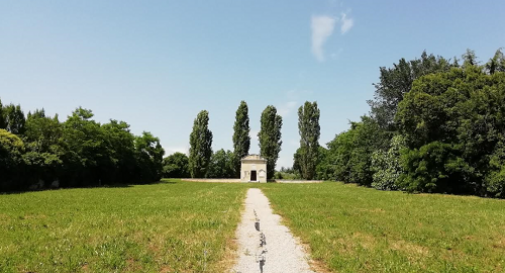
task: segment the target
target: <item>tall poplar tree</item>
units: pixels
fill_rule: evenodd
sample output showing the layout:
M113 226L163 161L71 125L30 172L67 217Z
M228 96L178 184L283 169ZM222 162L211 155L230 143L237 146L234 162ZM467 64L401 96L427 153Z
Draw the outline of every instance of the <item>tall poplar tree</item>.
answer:
M189 164L190 173L193 178L202 178L206 176L210 160L212 153L212 132L208 128L209 117L207 112L208 111L204 110L199 113L197 117L194 121L193 130L190 136Z
M233 144L234 146L234 163L233 161L234 174L236 177L240 177L240 163L241 158L247 155L249 151L250 145L250 138L249 134L250 132L248 111L248 107L246 101L241 101L241 102L236 112L236 116L234 126Z
M270 179L272 178L275 172L275 168L277 159L278 159L282 144L281 137L282 117L279 115L277 115L277 109L273 106L267 106L265 110L262 112L261 119L261 129L258 134L260 151L260 155L266 159L267 159L267 178Z
M320 129L319 121L320 113L316 102L311 103L307 101L305 104L298 109L299 122L298 123L300 138L300 154L298 159L302 178L305 179L312 180L316 175L316 167L318 162Z

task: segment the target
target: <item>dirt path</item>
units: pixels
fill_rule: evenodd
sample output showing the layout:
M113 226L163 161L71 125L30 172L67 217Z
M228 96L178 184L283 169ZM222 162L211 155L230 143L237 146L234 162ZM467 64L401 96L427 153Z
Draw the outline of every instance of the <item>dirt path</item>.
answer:
M245 210L242 216L242 220L237 229L237 235L239 247L238 252L239 257L237 263L231 272L244 273L314 273L310 268L307 261L307 256L303 249L297 242L290 232L288 228L280 224L281 216L273 214L266 196L262 193L260 189L248 189L247 196L245 202Z

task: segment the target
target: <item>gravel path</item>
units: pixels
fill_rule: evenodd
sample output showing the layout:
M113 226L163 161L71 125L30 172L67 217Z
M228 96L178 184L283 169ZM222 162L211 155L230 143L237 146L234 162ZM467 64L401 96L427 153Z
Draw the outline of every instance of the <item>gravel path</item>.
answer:
M246 207L242 216L242 220L237 230L237 236L239 245L238 252L239 257L237 263L231 272L244 273L314 273L310 268L307 261L307 256L302 248L297 242L290 232L288 228L280 224L281 216L273 214L268 198L262 193L260 189L248 189L247 196L245 201Z

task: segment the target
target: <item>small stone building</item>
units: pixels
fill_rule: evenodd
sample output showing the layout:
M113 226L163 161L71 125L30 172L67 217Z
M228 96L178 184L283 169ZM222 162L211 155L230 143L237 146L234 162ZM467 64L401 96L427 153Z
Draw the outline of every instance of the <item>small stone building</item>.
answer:
M267 160L258 155L247 155L241 159L241 182L256 182L267 183Z

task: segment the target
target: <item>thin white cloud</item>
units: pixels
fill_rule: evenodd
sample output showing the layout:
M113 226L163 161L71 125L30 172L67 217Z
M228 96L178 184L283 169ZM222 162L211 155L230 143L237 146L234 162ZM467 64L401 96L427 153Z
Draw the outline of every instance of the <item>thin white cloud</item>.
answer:
M342 13L341 21L342 23L341 28L341 32L342 34L346 34L353 26L354 25L354 21L352 18L348 18L348 16L346 13Z
M324 61L324 52L323 48L324 44L328 38L332 35L336 21L336 19L332 17L323 15L324 16L312 16L311 22L312 36L312 52L316 58L320 62Z
M280 106L277 110L278 114L285 118L288 116L296 109L297 103L296 101L290 101Z

